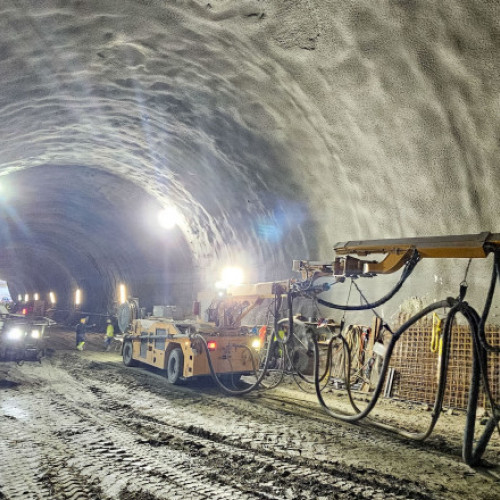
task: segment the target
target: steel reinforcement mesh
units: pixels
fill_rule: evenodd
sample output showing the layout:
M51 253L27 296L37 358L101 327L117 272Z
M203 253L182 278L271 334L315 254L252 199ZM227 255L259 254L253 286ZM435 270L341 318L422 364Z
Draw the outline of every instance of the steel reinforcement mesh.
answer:
M432 336L432 319L427 318L413 326L403 334L397 343L392 357L390 367L394 369L394 375L391 396L406 400L432 404L436 396L440 358L439 349L434 345L434 352L431 348ZM467 408L472 362L472 339L468 325L454 325L452 331L448 376L444 402L444 407L463 409ZM494 353L488 353L488 376L491 390L496 402L500 399L500 354ZM486 330L486 337L490 345L500 346L500 325L487 325ZM480 405L486 408L486 398L481 388ZM400 318L401 324L407 318Z

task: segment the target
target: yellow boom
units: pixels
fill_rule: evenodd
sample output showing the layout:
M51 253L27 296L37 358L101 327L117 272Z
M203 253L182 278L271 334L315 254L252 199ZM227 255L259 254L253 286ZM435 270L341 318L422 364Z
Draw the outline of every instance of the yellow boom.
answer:
M484 258L493 250L500 247L500 233L485 232L474 235L459 235L428 237L354 241L336 243L334 247L335 252L338 256L330 263L307 261L294 261L294 270L300 271L306 275L327 275L344 276L382 274L388 274L398 270L417 252L420 259L427 258ZM380 261L361 260L351 255L367 256L373 254L381 254L386 256Z

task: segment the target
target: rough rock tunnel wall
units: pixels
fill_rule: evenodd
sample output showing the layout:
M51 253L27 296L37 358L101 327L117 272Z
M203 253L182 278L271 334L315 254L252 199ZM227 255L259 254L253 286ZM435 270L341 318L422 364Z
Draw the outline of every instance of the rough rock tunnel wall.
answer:
M439 2L299 0L292 2L226 1L43 1L11 1L0 3L0 175L2 219L0 225L0 277L9 281L14 294L54 289L64 299L78 286L85 290L86 307L103 308L121 280L148 305L169 300L188 304L197 290L213 283L224 263L244 266L247 282L289 278L292 259L331 259L333 243L344 240L500 231L497 221L500 202L497 169L499 146L499 2L482 1L445 1ZM427 301L457 292L466 263L423 263L422 271L383 313L389 316L415 295ZM474 261L469 279L472 300L482 302L490 264ZM181 217L177 228L169 232L157 227L154 214L163 206L175 206ZM375 297L391 280L370 281L365 292ZM346 299L347 289L335 293L338 300Z

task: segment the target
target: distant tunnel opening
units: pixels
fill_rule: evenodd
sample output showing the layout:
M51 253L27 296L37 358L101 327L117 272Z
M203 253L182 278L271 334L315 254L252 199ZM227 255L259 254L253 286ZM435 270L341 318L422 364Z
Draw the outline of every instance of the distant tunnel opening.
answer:
M137 185L125 179L97 169L72 166L45 166L26 169L3 177L0 210L4 223L1 228L4 245L0 260L0 274L8 283L14 301L20 295L37 293L46 300L52 291L57 298L57 310L70 312L74 305L74 295L77 288L82 290L81 310L105 314L112 308L117 299L118 288L121 283L125 284L129 295L140 298L141 306L149 309L155 304L175 304L182 308L189 308L195 289L191 251L181 231L177 227L167 231L157 223L157 215L162 207L159 201Z

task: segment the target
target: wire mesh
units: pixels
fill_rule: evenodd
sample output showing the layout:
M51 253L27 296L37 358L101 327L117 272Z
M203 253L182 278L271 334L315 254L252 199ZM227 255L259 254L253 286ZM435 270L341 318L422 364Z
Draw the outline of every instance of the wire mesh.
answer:
M432 320L425 318L408 329L397 342L390 365L395 371L394 383L392 389L392 396L411 401L433 404L438 384L438 376L441 359L439 348L435 352L431 349L432 335ZM443 405L450 408L466 409L468 400L468 393L471 375L473 341L468 325L460 325L454 324L452 329L447 384ZM500 394L500 353L488 353L488 378L494 399L498 401ZM496 325L486 325L486 337L489 343L495 346L500 346L500 327ZM479 402L481 406L486 407L486 398L482 390ZM400 318L400 323L404 322L405 318Z

